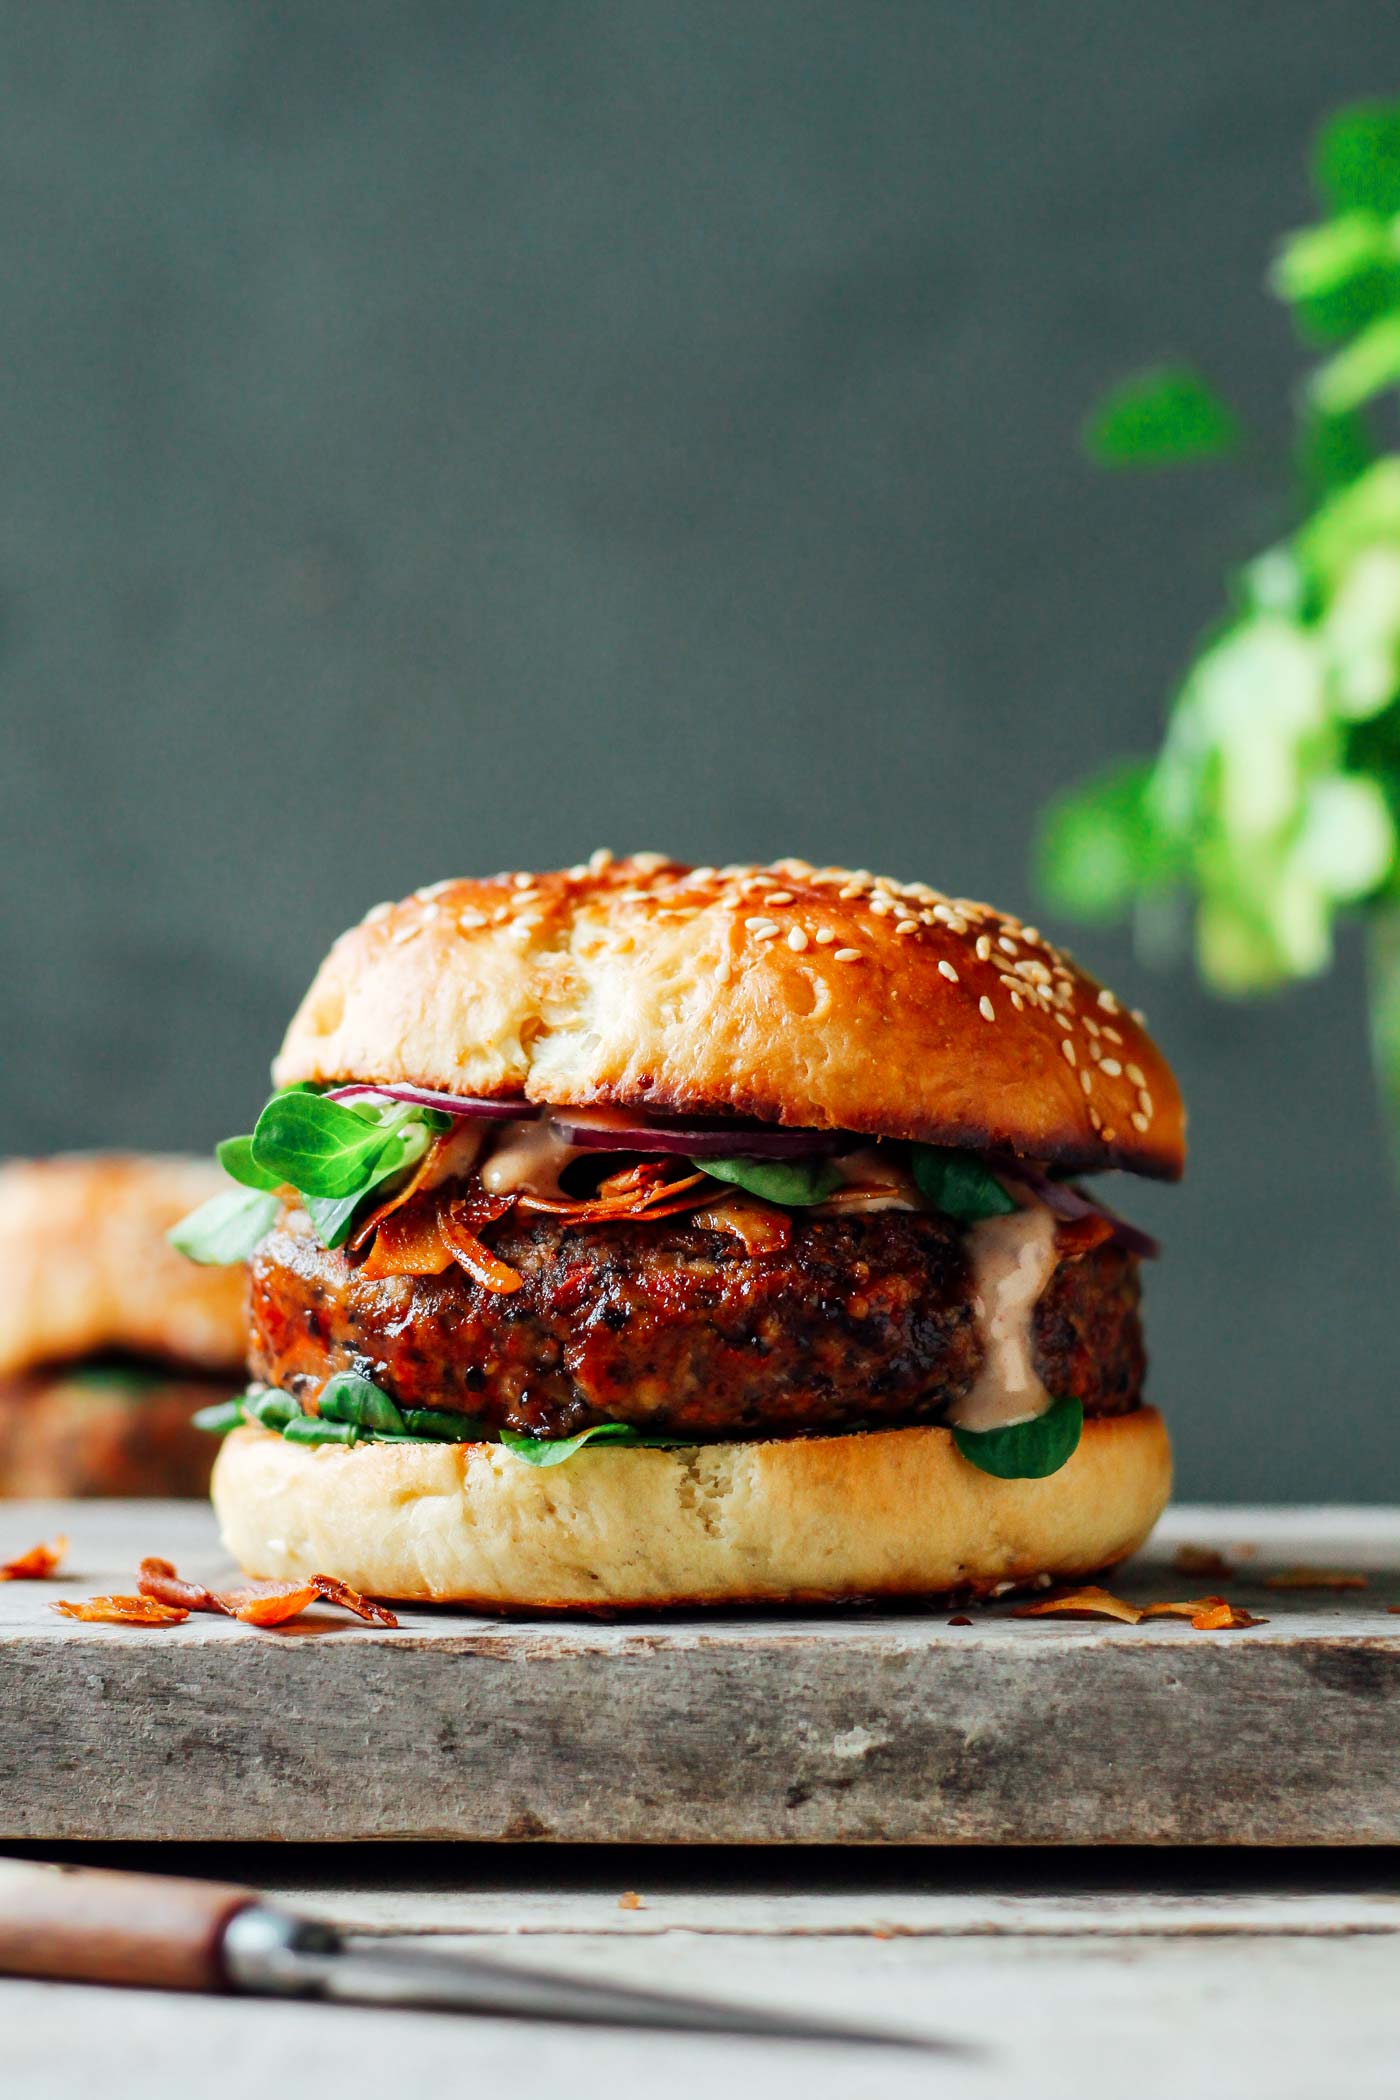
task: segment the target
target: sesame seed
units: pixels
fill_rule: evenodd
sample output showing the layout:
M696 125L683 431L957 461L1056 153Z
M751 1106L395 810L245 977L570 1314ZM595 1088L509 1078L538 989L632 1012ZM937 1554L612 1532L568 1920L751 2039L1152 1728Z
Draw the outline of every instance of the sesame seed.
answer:
M776 922L760 916L745 918L744 926L758 938L770 938L776 936L780 930Z
M1153 1113L1153 1103L1151 1093L1146 1088L1139 1090L1138 1099L1138 1104L1142 1113L1150 1119Z
M1082 1025L1089 1035L1096 1038L1100 1032L1099 1024L1092 1018L1086 1015L1082 1017Z
M512 886L518 890L529 889L532 885L532 877L525 873L517 873L511 877Z
M897 936L905 937L918 934L919 930L918 921L907 919L897 922L895 930Z
M1131 1084L1140 1089L1146 1088L1145 1076L1141 1068L1135 1063L1129 1063L1125 1065L1125 1074Z
M456 886L455 880L450 878L421 889L415 893L420 900L427 902L435 899Z
M1116 1029L1110 1026L1104 1026L1102 1033L1106 1039L1121 1047L1123 1042L1122 1034Z
M631 856L632 864L637 871L644 876L654 874L666 865L666 855L654 852L643 852Z
M697 883L714 881L718 870L711 866L704 866L692 869L690 879Z
M479 910L469 907L463 909L457 916L457 924L462 931L467 932L478 930L487 924L486 914Z
M729 983L732 974L730 963L727 957L723 957L716 966L715 975L717 981L722 984Z
M574 865L567 871L570 878L575 881L581 881L586 877L589 871L586 863L579 863Z
M935 918L947 925L952 925L959 915L946 903L938 903L932 907Z
M390 914L394 908L393 902L386 901L374 905L366 914L363 923L368 924L376 923Z
M806 932L801 927L792 927L787 936L787 946L795 953L800 953L806 950L809 944Z
M414 923L404 926L400 926L392 931L389 937L394 944L401 945L418 937L422 930L421 925Z
M856 899L863 895L865 886L858 882L849 882L837 892L840 899L849 901Z
M421 916L423 923L430 923L440 916L441 907L434 901L424 906Z
M588 868L591 873L596 874L603 872L612 864L614 854L607 848L598 848L590 856L588 862Z
M1081 1068L1079 1074L1079 1080L1082 1092L1087 1096L1090 1094L1092 1085L1091 1074L1088 1068Z
M1112 1078L1116 1078L1122 1075L1123 1066L1116 1058L1106 1057L1101 1060L1101 1068L1105 1075Z
M1015 956L1019 952L1017 943L1006 935L1000 935L997 944L1005 953Z
M1039 930L1032 926L1027 925L1022 927L1022 937L1025 942L1032 945L1040 945L1041 937Z
M1061 1040L1060 1048L1067 1063L1073 1068L1076 1063L1076 1053L1074 1043L1066 1037Z
M952 964L945 959L940 959L938 966L939 971L945 978L954 983L959 981L957 970Z
M984 934L978 937L975 944L975 952L978 959L985 962L990 959L992 952L992 943L990 937Z
M1101 1135L1105 1143L1110 1144L1116 1140L1118 1134L1115 1126L1108 1125L1103 1127Z
M875 893L870 900L870 909L874 913L883 917L894 911L895 907L893 900L882 893Z
M1130 1117L1132 1127L1141 1134L1145 1134L1149 1128L1149 1116L1135 1110Z
M862 960L861 951L851 947L842 947L833 951L834 960L843 963L854 963Z
M1072 1029L1073 1023L1066 1015L1059 1011L1055 1011L1053 1017L1058 1025L1068 1034Z
M1011 1005L1015 1011L1020 1012L1024 1010L1024 1001L1019 992L1013 990L1010 995Z
M979 1012L986 1021L991 1022L995 1020L995 1011L991 999L984 994L979 1001Z
M1096 1107L1091 1104L1089 1110L1089 1116L1091 1124L1096 1133L1101 1135L1103 1128L1102 1119Z
M1131 1016L1138 1026L1145 1028L1147 1024L1147 1018L1144 1010L1140 1008L1133 1008L1131 1011Z
M1100 1008L1110 1013L1116 1013L1120 1011L1119 1004L1114 994L1106 989L1101 989L1097 996L1097 1003Z
M817 930L814 937L817 944L823 946L831 944L835 938L835 934L832 928L823 926Z
M785 905L793 902L793 895L792 891L778 890L767 895L763 901L767 907L776 907Z

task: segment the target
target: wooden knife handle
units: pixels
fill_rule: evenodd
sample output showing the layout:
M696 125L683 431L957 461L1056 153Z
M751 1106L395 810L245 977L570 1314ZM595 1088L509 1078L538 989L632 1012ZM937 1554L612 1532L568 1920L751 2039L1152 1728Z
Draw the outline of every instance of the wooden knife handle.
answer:
M231 1918L259 1900L253 1891L225 1884L0 1859L0 1974L204 1992L227 1988L221 1956L222 1937Z

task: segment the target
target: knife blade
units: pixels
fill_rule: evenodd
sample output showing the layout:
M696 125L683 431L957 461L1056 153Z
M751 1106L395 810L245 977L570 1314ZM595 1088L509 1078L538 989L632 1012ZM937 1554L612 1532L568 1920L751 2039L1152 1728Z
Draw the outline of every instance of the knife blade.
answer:
M375 1942L262 1899L254 1890L180 1878L0 1860L0 1974L206 1992L234 1992L628 2028L967 2053L954 2042L624 1985L408 1944Z

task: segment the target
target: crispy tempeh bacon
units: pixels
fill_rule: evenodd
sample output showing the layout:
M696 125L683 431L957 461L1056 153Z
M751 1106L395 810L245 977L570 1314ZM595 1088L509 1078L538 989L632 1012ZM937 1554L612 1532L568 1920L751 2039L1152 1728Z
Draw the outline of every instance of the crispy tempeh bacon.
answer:
M318 1599L344 1609L365 1621L395 1628L399 1621L387 1608L369 1600L337 1578L322 1573L291 1581L256 1580L219 1592L181 1578L170 1562L152 1557L141 1562L139 1585L143 1598L164 1607L178 1609L182 1618L192 1611L226 1615L255 1626L273 1628L297 1616Z
M136 1626L170 1626L185 1622L190 1615L187 1610L172 1607L146 1596L102 1595L79 1601L63 1600L54 1602L50 1608L66 1617L84 1622Z
M1012 1615L1019 1618L1048 1616L1107 1617L1135 1626L1145 1615L1141 1609L1093 1584L1048 1597L1016 1607Z
M454 1256L441 1235L436 1208L430 1211L416 1208L402 1211L379 1222L372 1247L360 1268L360 1275L370 1281L397 1276L424 1276L440 1274L451 1266Z
M437 1224L439 1234L460 1266L477 1282L494 1293L508 1294L521 1288L523 1280L519 1273L489 1251L471 1228L472 1212L468 1204L446 1203L439 1210Z
M52 1576L68 1550L69 1541L66 1536L58 1535L48 1542L38 1544L10 1560L0 1565L0 1581L42 1580Z
M315 1583L263 1584L227 1591L221 1601L221 1607L240 1622L263 1628L277 1627L296 1617L318 1598L319 1593Z
M138 1572L138 1587L142 1595L173 1607L196 1612L210 1612L231 1615L230 1608L219 1596L204 1585L181 1578L172 1563L157 1557L147 1557L141 1561Z

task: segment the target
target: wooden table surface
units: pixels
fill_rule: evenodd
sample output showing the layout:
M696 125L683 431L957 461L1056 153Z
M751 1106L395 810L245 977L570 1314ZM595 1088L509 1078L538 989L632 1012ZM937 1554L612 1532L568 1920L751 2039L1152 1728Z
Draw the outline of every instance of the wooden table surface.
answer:
M1366 2100L1400 2085L1400 1849L1400 1746L1400 1511L1175 1511L1144 1562L1112 1586L1141 1598L1223 1587L1269 1619L1244 1633L1016 1621L995 1610L953 1629L947 1612L529 1626L411 1613L402 1631L260 1635L216 1620L149 1635L67 1627L47 1602L130 1578L141 1552L162 1551L200 1573L217 1565L206 1511L169 1505L59 1509L0 1504L0 1556L59 1526L73 1535L71 1569L55 1586L0 1585L0 1815L5 1851L240 1879L353 1929L491 1951L506 1959L938 2035L967 2046L962 2057L531 2026L455 2016L0 1982L0 2088L26 2100L256 2100L444 2090L585 2100L655 2089L676 2100L731 2086L776 2100L859 2100L929 2093L963 2099ZM777 1844L462 1843L462 1833L499 1835L519 1806L569 1837L782 1836ZM1301 1562L1366 1572L1356 1592L1270 1590L1268 1571ZM1183 1582L1171 1562L1183 1540L1238 1557L1236 1581ZM935 1840L1024 1833L1113 1841L1033 1850ZM424 1798L416 1843L335 1841L393 1827ZM812 1836L900 1834L902 1818L924 1842L832 1846ZM156 1830L226 1842L73 1842ZM1313 1849L1269 1850L1290 1829L1311 1837ZM269 1829L306 1842L227 1842ZM457 1726L443 1735L445 1681Z
M218 1579L221 1559L208 1510L192 1504L0 1505L0 1555L61 1529L73 1544L55 1582L0 1585L0 1841L425 1839L784 1843L1341 1845L1400 1841L1400 1511L1176 1509L1113 1589L1143 1604L1225 1590L1263 1621L1244 1630L1206 1632L1172 1617L1131 1624L1018 1617L1014 1600L952 1613L947 1607L510 1622L447 1611L405 1611L398 1629L382 1631L324 1611L277 1633L206 1615L157 1631L79 1624L53 1614L53 1597L132 1589L140 1557L157 1552L191 1574ZM1366 1577L1356 1590L1270 1587L1280 1571L1316 1563ZM1219 1551L1237 1565L1233 1577L1177 1571L1182 1542Z
M781 2100L869 2100L928 2094L963 2100L1321 2100L1395 2095L1400 2061L1400 1897L1395 1853L1243 1854L712 1850L424 1847L69 1848L62 1857L239 1877L350 1926L621 1981L693 1991L955 2039L973 2052L959 2060L867 2049L628 2034L452 2016L0 1982L0 2083L19 2100L260 2100L356 2100L360 2094L504 2094L511 2100L613 2100L640 2091L682 2100L723 2090Z

